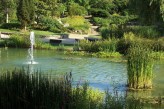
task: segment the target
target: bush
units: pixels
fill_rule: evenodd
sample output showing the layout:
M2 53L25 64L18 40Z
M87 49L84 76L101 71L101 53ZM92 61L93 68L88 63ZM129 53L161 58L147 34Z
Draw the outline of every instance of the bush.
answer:
M6 41L5 40L1 40L0 38L0 47L5 47L6 45Z
M107 18L111 15L108 13L108 11L101 9L95 8L91 8L89 11L89 13L94 17L98 17Z
M92 21L95 25L103 26L104 27L108 27L109 25L110 20L107 18L94 17L93 16Z
M5 23L1 25L1 28L6 29L18 29L22 26L21 25L20 23Z
M25 47L25 48L30 46L30 40L28 35L24 34L13 34L8 41L7 44L8 47L17 47L21 48Z
M59 23L60 22L55 19L50 18L46 17L42 17L44 18L41 18L40 23L39 22L38 27L36 26L38 28L45 30L49 30L49 31L61 33L59 32L65 32L66 30L63 26L63 25Z
M136 39L135 35L131 32L127 33L124 33L124 37L119 40L117 46L117 51L122 54L126 55L128 51L128 50L131 45Z
M81 7L78 3L70 2L68 8L68 14L71 16L78 16L79 15L80 16L88 14L87 13L86 9L82 6Z

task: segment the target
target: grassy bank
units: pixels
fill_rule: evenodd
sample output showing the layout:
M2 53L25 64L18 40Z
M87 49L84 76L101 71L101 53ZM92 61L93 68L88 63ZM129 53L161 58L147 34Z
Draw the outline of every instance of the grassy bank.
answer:
M51 35L55 35L55 33L50 32L46 31L42 31L34 30L36 36L35 41L35 49L48 49L62 51L66 51L63 53L67 54L83 56L91 56L100 58L119 57L123 56L127 56L130 46L135 43L140 43L145 45L146 44L149 49L153 50L153 51L152 55L154 59L163 59L164 57L163 53L164 49L164 38L160 37L162 38L151 39L143 38L139 37L132 33L131 32L127 33L124 34L124 37L116 39L117 38L114 38L103 40L100 39L95 41L84 40L80 40L80 41L73 45L64 45L62 44L56 45L48 43L45 43L40 40L43 36L45 37ZM25 48L29 48L30 44L29 35L31 33L27 32L21 32L15 31L11 36L9 39L3 40L5 39L0 39L0 46L3 47L8 47ZM10 30L8 30L0 29L0 31L6 31L10 32Z
M0 105L1 109L14 109L12 108L19 109L141 109L142 107L141 102L140 104L139 100L118 96L117 92L116 94L112 95L107 91L104 93L92 89L85 83L81 86L77 84L74 88L72 85L72 81L71 72L66 75L62 77L52 77L44 75L41 75L44 73L36 72L32 74L28 71L22 70L16 70L16 69L12 71L2 72L0 74Z

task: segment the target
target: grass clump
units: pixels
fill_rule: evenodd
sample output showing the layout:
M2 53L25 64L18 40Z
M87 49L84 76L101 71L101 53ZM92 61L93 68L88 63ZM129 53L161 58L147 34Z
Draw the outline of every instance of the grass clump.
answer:
M152 74L153 66L153 60L151 55L151 51L148 47L138 43L139 44L132 44L129 49L128 54L127 70L128 72L128 84L129 88L139 89L143 89L152 88L152 84L153 72Z

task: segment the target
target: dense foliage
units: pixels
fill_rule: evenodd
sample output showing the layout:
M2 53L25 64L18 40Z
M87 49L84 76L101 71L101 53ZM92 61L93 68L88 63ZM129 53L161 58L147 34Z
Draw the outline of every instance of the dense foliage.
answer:
M122 37L124 33L128 31L127 27L137 25L142 28L142 26L152 26L156 27L156 31L161 33L155 36L159 37L162 33L163 27L164 5L164 1L162 0L146 0L142 1L134 0L0 0L0 4L4 4L0 6L0 24L7 23L20 22L23 28L27 27L25 26L30 26L30 29L34 27L29 25L36 23L35 24L35 28L37 24L38 29L43 29L39 27L41 22L43 17L47 18L54 20L56 20L71 16L85 16L90 15L92 16L89 21L94 24L99 26L99 30L102 34L102 36L106 38L113 37ZM60 32L58 27L57 28L58 25L52 23L53 28L50 28L50 31L55 28L55 32ZM68 32L72 32L72 26L71 29L65 30ZM62 24L64 22L58 21ZM145 35L151 35L149 33ZM44 27L43 30L45 29Z
M152 74L153 68L153 60L151 56L151 51L148 47L143 44L139 44L141 43L137 44L132 44L130 47L128 54L128 61L127 65L128 77L128 84L129 88L140 89L144 88L142 89L152 88L152 84L153 72Z
M4 72L0 72L0 103L1 109L7 109L11 108L22 109L72 109L142 109L143 107L142 103L137 99L133 98L128 98L126 95L125 97L121 96L116 93L114 93L114 97L108 90L104 93L101 92L97 90L97 91L90 88L89 87L87 83L83 83L83 85L82 86L78 84L76 86L72 86L72 73L68 73L68 74L62 77L56 78L58 77L48 76L43 73L39 72L30 72L30 70L25 71L24 69L22 70L18 70L14 69L16 70Z

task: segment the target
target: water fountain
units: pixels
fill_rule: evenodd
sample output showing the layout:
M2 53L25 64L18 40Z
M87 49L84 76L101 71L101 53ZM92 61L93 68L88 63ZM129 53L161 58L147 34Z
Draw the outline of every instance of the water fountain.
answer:
M30 32L30 43L31 45L29 50L28 51L29 57L28 55L30 62L29 60L28 64L36 64L38 63L34 61L33 51L35 42L35 39L34 32Z

